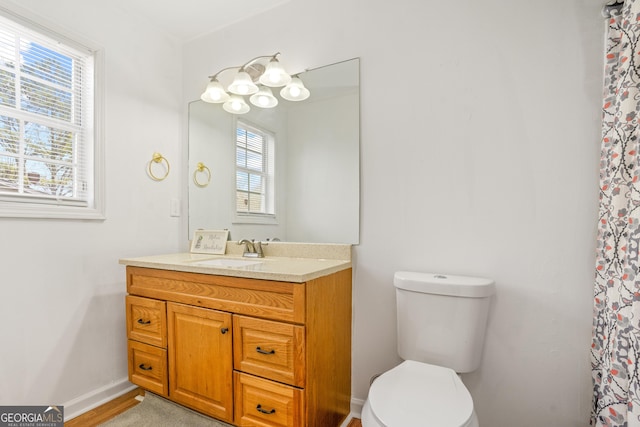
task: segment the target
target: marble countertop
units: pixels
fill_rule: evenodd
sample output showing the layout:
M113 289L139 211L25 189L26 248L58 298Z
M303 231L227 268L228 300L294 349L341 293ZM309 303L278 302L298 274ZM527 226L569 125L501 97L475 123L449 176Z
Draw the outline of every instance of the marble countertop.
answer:
M181 253L157 255L119 259L120 264L131 266L197 273L300 283L350 268L351 264L351 258L350 245L313 245L297 244L291 249L287 243L281 243L277 245L270 243L273 254L277 252L278 256L271 255L265 250L265 258L255 258L243 257L231 241L226 255L218 255L195 253Z

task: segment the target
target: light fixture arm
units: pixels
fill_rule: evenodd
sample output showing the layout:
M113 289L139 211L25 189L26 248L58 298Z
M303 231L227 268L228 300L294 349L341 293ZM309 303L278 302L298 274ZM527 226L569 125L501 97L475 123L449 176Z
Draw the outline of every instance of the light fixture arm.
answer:
M280 56L280 52L276 52L275 54L271 55L264 55L256 57L250 60L240 67L240 70L243 70L254 62L258 60L258 59L267 58L276 59L279 54Z
M266 58L277 59L277 56L281 54L280 52L276 52L275 54L271 55L266 55L258 56L250 60L241 66L237 66L227 67L220 70L216 73L207 77L212 81L216 79L221 73L228 70L235 69L240 71L244 71L244 69L259 59Z
M224 68L213 75L208 77L211 81L216 80L218 75L225 71L233 69L241 69L245 66L231 66L233 67L228 67Z

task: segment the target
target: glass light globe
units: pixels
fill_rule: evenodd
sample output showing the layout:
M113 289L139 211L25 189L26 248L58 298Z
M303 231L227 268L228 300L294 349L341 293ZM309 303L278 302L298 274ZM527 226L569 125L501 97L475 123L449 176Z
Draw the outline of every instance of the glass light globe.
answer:
M259 89L253 82L249 74L245 71L239 71L236 76L232 83L228 89L231 93L239 95L250 95L256 93Z
M201 97L202 100L209 103L220 103L225 102L229 99L229 95L224 89L217 79L213 79L215 80L210 81L207 86Z
M244 100L241 96L231 95L229 100L223 104L223 109L228 112L234 114L244 114L250 111L250 107Z
M280 95L285 99L291 101L301 101L307 99L310 95L310 91L305 87L303 82L297 77L293 77L290 83L281 90Z
M271 90L267 87L261 87L259 91L255 94L250 97L250 102L254 105L263 108L272 108L278 105L278 100L273 94Z
M285 71L276 58L272 58L270 62L267 65L265 70L259 79L260 83L266 86L273 87L280 87L289 84L291 80L291 76Z

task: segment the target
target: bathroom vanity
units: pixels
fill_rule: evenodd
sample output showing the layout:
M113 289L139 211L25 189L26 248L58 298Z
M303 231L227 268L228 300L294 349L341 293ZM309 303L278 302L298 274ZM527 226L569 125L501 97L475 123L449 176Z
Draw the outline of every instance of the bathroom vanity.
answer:
M127 285L126 308L129 378L132 383L180 404L236 426L279 426L322 427L339 426L349 413L351 392L351 298L352 276L349 245L296 245L294 258L286 245L269 249L278 255L252 261L235 254L220 256L188 253L125 259L119 262L126 265Z

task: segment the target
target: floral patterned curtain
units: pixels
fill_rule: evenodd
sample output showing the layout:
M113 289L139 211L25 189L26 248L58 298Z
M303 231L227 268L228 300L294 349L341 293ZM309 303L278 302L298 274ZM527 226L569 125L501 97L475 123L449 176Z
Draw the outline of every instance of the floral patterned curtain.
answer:
M640 426L640 263L639 259L640 225L640 137L638 116L640 112L640 0L626 0L620 12L614 14L608 23L604 77L604 93L600 171L600 199L594 303L593 336L591 354L593 383L594 387L591 426Z

